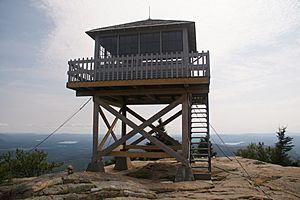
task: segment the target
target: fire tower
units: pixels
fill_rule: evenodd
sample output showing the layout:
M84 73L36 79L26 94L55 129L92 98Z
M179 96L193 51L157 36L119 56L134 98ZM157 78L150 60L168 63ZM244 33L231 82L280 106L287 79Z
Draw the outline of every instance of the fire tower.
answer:
M196 42L195 23L190 21L160 20L147 19L145 20L95 29L86 32L95 42L94 58L79 59L69 60L69 64L67 88L75 90L77 96L93 96L93 149L92 160L88 167L89 171L104 171L103 156L114 156L116 160L115 169L122 170L126 169L131 157L160 158L172 157L181 163L177 169L176 181L189 180L194 180L194 178L210 179L211 167L211 148L209 132L209 113L208 98L210 78L209 52L198 52L196 48ZM172 144L167 146L152 135L156 132L161 132L161 128L175 119L182 115L182 124L181 143L162 131L161 135ZM128 106L133 105L154 105L165 104L167 105L147 120ZM158 125L153 125L156 121L178 106L182 106L180 110ZM100 118L106 124L107 128L106 134L100 135L101 141L99 141L99 122ZM120 136L113 131L118 120L121 121ZM111 123L105 114L104 109L116 118ZM142 122L138 125L132 120L126 114L130 114ZM107 140L110 135L113 139L113 143L107 145ZM142 145L145 139L150 141L152 145ZM156 152L148 152L149 149L163 150Z

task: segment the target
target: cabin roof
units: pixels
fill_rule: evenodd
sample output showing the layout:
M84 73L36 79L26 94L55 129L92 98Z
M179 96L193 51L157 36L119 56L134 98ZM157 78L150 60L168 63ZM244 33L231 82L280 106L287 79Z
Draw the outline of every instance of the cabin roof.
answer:
M145 19L147 20L142 20L133 22L110 26L98 28L87 31L86 32L91 38L95 39L95 35L98 34L116 33L121 32L143 29L150 29L157 28L183 26L187 27L188 31L189 39L191 50L195 51L196 49L196 43L195 22L192 21L174 20L150 19Z

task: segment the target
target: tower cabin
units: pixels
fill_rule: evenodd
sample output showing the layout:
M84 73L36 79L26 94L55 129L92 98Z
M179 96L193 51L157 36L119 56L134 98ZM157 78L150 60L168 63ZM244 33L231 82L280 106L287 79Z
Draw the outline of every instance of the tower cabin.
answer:
M86 32L95 42L94 58L76 59L68 61L69 66L67 88L77 91L75 96L93 96L93 150L91 162L87 169L91 171L104 171L103 157L113 155L116 159L115 170L126 170L131 158L137 157L152 158L174 158L180 163L176 175L176 181L191 180L199 178L210 179L211 168L209 126L209 115L208 98L210 78L209 52L197 52L196 43L195 23L190 21L160 20L149 19L145 20L95 29ZM156 105L158 104L166 104L166 106L151 117L147 119L132 109L130 105ZM172 133L166 134L161 128L181 116L181 142L172 138ZM181 109L157 125L158 120L171 112L177 105ZM115 133L114 129L119 119L121 121L120 134ZM99 120L103 120L107 130L102 129L99 136ZM159 133L169 145L155 138L154 133ZM109 122L104 110L116 117L113 121ZM141 122L136 122L128 117L128 113ZM151 141L150 145L145 145L145 140ZM112 137L112 143L107 140Z

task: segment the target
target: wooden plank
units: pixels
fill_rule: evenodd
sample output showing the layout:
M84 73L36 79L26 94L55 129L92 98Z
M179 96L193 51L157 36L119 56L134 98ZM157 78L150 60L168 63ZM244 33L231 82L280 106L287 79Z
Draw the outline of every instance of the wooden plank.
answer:
M109 135L111 134L115 141L117 141L117 139L114 133L113 132L113 128L114 128L116 123L118 119L117 117L116 117L113 122L109 129L102 140L98 146L98 148L100 151L103 147L108 138Z
M119 88L115 90L97 90L77 91L76 94L78 96L89 96L93 95L102 96L112 96L127 95L125 96L134 95L146 95L144 94L151 95L158 95L162 94L171 95L177 95L175 94L181 95L187 92L192 93L202 93L204 94L209 92L209 88L208 85L190 85L190 87L186 88L181 87L181 86L177 87L161 88L145 88L142 86L138 88L130 89L126 88L122 89Z
M126 145L125 149L135 149L150 150L160 150L160 148L154 145ZM171 145L170 147L170 145L168 146L174 150L181 150L181 145Z
M95 100L95 96L93 99L94 103L93 112L93 149L92 158L93 162L96 162L98 158L97 154L98 138L99 121L99 105L97 101Z
M163 132L159 129L163 126L160 126L160 128L158 128L152 124L150 124L149 127L151 128L156 132L157 132L161 133L161 137L162 136L167 140L173 144L175 145L176 144L178 145L179 144L178 141L175 140L164 132ZM128 107L128 112L141 121L144 122L147 120L145 119L141 116L139 115L131 109L129 108ZM166 125L170 122L169 120L168 123L164 123L163 127L164 126Z
M136 157L153 158L170 158L171 156L164 152L137 152L121 151L110 151L112 152L108 153L108 156L125 157Z
M131 86L152 85L175 85L180 84L178 85L185 84L209 84L209 77L191 77L187 78L173 78L153 79L132 80L126 80L106 81L96 81L90 82L92 81L80 82L81 81L75 82L68 82L67 84L67 88L74 89L78 88L95 87L108 87L127 86Z
M181 111L178 111L178 112L166 120L161 124L155 127L159 129L163 126L169 123L181 115ZM146 138L142 136L136 140L130 144L135 145L139 143L145 139ZM148 133L152 135L155 131L156 130L152 130Z
M186 94L183 102L182 103L182 154L184 158L188 159L189 157L189 148L190 144L189 137L189 115L189 96L190 95Z
M115 141L117 140L117 138L112 128L110 127L113 125L110 125L102 109L101 108L100 106L99 108L99 112L104 122L109 130L111 130L110 132L112 136ZM119 111L120 114L122 111L122 107ZM114 121L117 121L117 118L115 118ZM114 123L115 122L111 123L114 124Z
M155 138L151 136L146 132L143 129L157 120L165 114L177 106L182 101L183 97L181 97L176 100L154 115L145 122L138 126L135 124L130 120L126 118L100 99L98 97L96 100L99 104L117 117L133 128L133 130L117 141L99 153L101 154L99 155L105 155L112 151L115 148L123 143L127 140L132 137L137 133L139 132L140 133L146 138L159 147L167 153L173 157L174 157L179 161L186 165L188 165L188 161L179 154Z

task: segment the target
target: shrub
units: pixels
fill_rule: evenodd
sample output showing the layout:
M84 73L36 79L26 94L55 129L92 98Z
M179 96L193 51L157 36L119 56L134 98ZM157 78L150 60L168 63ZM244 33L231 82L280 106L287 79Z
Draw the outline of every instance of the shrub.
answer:
M26 152L22 150L17 149L15 153L11 152L6 153L1 156L0 159L0 180L1 182L7 179L15 178L20 177L27 177L38 176L45 173L51 172L54 168L62 166L64 164L61 162L52 162L50 163L47 161L48 155L46 152L36 150L30 153L31 152Z

